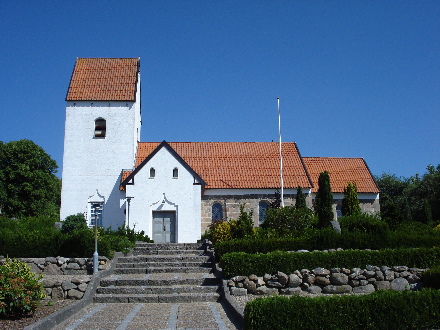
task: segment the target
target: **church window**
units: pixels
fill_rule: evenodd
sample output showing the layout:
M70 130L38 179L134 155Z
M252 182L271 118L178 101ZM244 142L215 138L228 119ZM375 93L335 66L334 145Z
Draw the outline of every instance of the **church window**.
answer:
M97 226L102 227L103 225L103 203L95 203L91 205L90 220L90 225L94 227L95 225L96 220L97 222Z
M155 170L152 166L150 169L150 178L154 178L155 176Z
M106 120L102 118L99 118L95 120L95 126L94 137L99 138L105 138L106 134Z
M219 203L214 203L212 207L212 220L215 221L222 220L223 218L223 214L222 205Z
M264 221L266 216L267 210L269 206L268 202L264 201L260 201L259 204L259 221L260 225Z
M336 212L337 218L338 218L342 217L343 213L342 215L342 204L340 203L339 202L336 206Z
M173 178L178 178L178 168L174 168L173 171Z

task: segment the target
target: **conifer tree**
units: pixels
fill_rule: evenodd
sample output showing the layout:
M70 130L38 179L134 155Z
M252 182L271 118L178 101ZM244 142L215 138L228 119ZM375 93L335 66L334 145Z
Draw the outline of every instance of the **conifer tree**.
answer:
M352 182L354 183L349 182L346 188L344 188L344 197L342 201L342 214L343 216L347 216L356 214L360 214L361 212L360 206L358 198L357 189L356 183Z
M307 207L306 202L306 197L302 192L302 187L300 186L298 186L297 189L296 201L295 206L298 209L303 209Z
M329 172L325 171L320 174L318 180L318 190L316 195L315 206L315 211L318 216L319 221L317 227L322 228L329 226L331 221L333 221L334 217L332 203L333 205L333 195L331 190L330 181L330 177Z
M281 195L279 191L277 189L274 194L274 200L270 203L269 208L275 209L279 209L281 206Z

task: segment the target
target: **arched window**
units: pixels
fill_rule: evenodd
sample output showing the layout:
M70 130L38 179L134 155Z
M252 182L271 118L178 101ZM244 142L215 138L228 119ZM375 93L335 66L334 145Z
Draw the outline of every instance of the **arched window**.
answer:
M220 203L214 203L212 207L212 220L214 221L223 219L223 215L222 206Z
M95 120L95 126L94 137L101 138L105 138L106 134L106 120L102 118L99 118Z
M336 206L336 212L337 218L341 217L343 216L342 211L342 204L340 203L339 202Z
M150 169L150 178L154 178L155 176L155 170L152 166Z
M91 209L90 216L90 226L95 226L95 224L96 222L98 227L103 227L103 214L102 216L103 210L103 203L94 203L90 205L90 211Z
M261 224L265 219L267 210L269 206L268 202L264 201L260 201L259 204L259 223Z
M173 171L173 178L178 178L178 168L174 168Z

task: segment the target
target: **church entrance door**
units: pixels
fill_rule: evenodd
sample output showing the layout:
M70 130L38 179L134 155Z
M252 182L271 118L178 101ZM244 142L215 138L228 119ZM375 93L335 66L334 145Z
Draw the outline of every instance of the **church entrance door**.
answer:
M176 219L176 213L173 211L153 211L153 239L155 243L175 243L176 241L175 237Z

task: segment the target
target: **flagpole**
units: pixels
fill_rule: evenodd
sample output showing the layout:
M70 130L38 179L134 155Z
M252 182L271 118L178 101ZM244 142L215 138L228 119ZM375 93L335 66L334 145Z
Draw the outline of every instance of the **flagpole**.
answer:
M281 125L280 106L280 99L281 98L277 97L278 105L278 118L279 138L279 142L280 162L280 176L281 196L281 206L284 207L284 194L283 172L283 166L282 147L281 129Z

